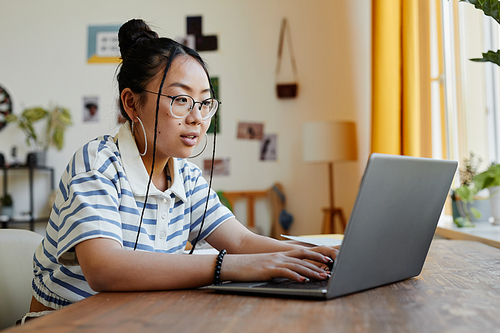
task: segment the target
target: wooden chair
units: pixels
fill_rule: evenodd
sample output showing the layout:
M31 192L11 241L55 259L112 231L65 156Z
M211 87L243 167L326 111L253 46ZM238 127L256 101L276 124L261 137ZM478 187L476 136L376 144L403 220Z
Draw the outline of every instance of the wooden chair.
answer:
M337 208L332 212L331 208L323 208L323 217L322 234L343 234L345 230L347 223L342 209ZM335 216L338 216L338 222L335 218Z
M271 228L271 237L278 239L282 239L281 234L286 233L279 220L280 214L285 205L285 203L273 187L269 188L271 189L259 191L223 191L222 194L229 202L233 208L236 201L241 200L245 200L247 209L247 227L251 230L255 230L255 200L266 198L270 201L272 215L271 220L272 221ZM275 183L274 186L283 194L283 186L279 183Z

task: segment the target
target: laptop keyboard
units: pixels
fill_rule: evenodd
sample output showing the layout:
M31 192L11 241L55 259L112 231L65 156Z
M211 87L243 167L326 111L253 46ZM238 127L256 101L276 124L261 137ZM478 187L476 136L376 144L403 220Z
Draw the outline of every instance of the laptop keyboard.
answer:
M308 282L297 282L292 280L286 279L274 279L274 280L267 282L263 284L256 285L253 287L264 288L268 288L291 289L322 289L326 288L328 283L328 279L324 280L311 280Z

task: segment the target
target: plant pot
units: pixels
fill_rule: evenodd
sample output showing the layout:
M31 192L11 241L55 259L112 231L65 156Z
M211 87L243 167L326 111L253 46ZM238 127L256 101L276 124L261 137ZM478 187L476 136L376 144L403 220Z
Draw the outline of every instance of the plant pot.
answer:
M27 157L27 165L31 167L35 167L39 166L40 167L44 167L46 164L46 159L47 151L45 150L40 150L42 151L37 151L29 153Z
M459 199L452 200L452 204L453 218L454 220L460 217L467 217L467 212L469 212L469 218L472 223L477 222L485 221L489 221L492 215L491 205L489 196L482 192L478 193L484 195L475 197L473 202L466 204ZM481 214L480 218L475 218L471 211L471 207L477 209Z
M490 199L491 209L493 220L491 223L495 225L500 225L500 186L496 186L488 188L490 192Z
M1 207L0 210L1 214L0 215L5 215L9 217L9 219L12 218L13 214L13 206L3 206L5 207Z
M36 166L42 166L42 167L46 165L46 161L47 151L45 150L41 150L43 151L39 151L35 152L36 158Z

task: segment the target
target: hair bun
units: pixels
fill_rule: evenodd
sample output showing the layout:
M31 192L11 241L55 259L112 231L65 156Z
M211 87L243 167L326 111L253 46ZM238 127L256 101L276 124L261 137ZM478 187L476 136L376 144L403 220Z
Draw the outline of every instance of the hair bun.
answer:
M144 41L158 38L158 34L149 27L142 19L132 19L127 22L120 27L118 35L119 41L119 45L122 58L126 57L132 47L138 43Z

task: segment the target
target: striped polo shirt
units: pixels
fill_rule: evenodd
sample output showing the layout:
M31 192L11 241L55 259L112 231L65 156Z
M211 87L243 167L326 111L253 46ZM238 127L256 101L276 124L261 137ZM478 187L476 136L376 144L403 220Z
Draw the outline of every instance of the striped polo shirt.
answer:
M94 238L103 238L114 239L126 250L133 250L138 232L149 176L143 164L131 132L129 123L125 123L115 137L103 136L91 141L77 151L70 161L61 178L53 208L48 223L45 237L34 255L34 278L32 283L33 295L44 305L57 309L95 294L86 281L76 257L75 245L83 241ZM151 183L136 250L182 254L188 240L193 241L198 233L205 209L208 187L206 180L202 176L202 171L194 164L183 159L171 158L168 163L169 187L165 192L160 191ZM214 191L210 190L209 202L200 241L204 239L222 223L233 216L229 209L222 205Z

